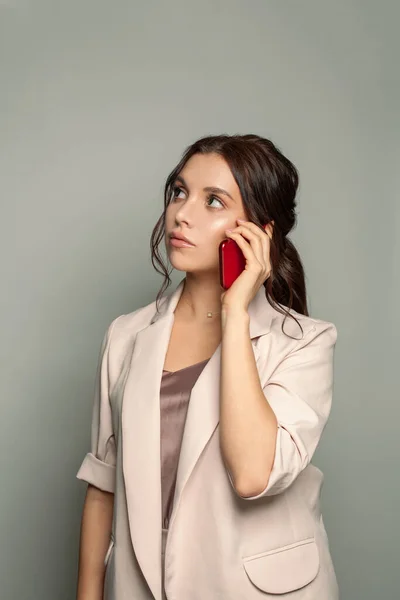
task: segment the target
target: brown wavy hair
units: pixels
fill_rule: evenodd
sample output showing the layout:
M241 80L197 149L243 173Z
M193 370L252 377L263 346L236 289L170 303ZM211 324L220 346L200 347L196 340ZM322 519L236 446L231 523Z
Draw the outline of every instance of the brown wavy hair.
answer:
M160 299L171 282L170 272L160 252L159 246L165 234L165 212L173 196L173 189L176 178L193 155L215 153L222 157L229 166L240 191L247 219L262 227L270 221L274 221L270 250L271 273L264 283L266 297L271 305L286 316L290 316L289 309L308 316L304 268L300 257L293 243L287 236L297 223L295 199L299 182L298 171L291 161L285 156L271 140L253 134L241 135L231 135L223 134L203 137L186 148L180 161L167 177L164 188L164 209L152 232L150 242L152 263L155 270L165 277L156 299L157 308Z

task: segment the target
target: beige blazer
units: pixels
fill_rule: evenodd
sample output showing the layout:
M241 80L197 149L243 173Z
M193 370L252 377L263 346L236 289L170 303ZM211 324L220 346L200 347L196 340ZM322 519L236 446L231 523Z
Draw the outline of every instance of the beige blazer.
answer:
M192 388L180 455L174 501L165 556L165 588L169 600L275 600L280 597L296 600L338 600L339 594L320 508L320 492L323 481L323 473L310 462L330 413L333 383L333 360L337 331L332 323L294 313L303 327L303 334L291 317L286 320L285 329L295 340L281 332L283 316L268 304L262 286L249 306L251 339L261 384L279 422L275 459L267 487L258 496L243 498L237 494L223 461L219 445L219 410L220 344ZM119 316L109 326L100 351L93 411L91 446L76 477L115 494L112 533L107 554L104 599L109 600L162 600L161 545L160 410L159 399L161 377L177 304L184 285L183 278L178 286L163 298L161 312L156 314L155 301L130 313Z

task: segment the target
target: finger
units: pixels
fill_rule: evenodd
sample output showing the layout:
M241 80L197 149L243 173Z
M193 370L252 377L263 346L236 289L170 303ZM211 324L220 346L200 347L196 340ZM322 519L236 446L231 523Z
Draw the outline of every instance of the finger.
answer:
M243 226L248 228L248 229L252 231L259 236L263 237L262 236L263 233L268 235L267 231L265 227L261 227L255 224L254 222L250 221L244 221L240 219L236 219L239 224L239 226Z
M242 224L249 231L254 232L257 236L263 243L263 262L268 265L268 271L270 268L270 249L272 237L273 230L272 229L274 225L274 221L269 221L262 230L254 223L250 221L246 221ZM237 219L238 222L241 222L240 219Z
M268 241L267 237L261 234L259 235L251 230L251 229L244 226L239 226L232 231L237 232L242 234L246 239L249 239L251 244L258 259L262 264L268 262L269 250ZM259 230L260 232L259 228L255 227Z

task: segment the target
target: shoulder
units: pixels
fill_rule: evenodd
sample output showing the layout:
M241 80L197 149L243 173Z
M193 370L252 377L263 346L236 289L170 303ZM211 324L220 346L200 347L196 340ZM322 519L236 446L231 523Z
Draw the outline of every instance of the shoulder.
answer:
M114 343L121 339L135 337L136 333L148 325L149 325L156 310L156 301L152 301L151 303L138 308L131 312L117 316L110 324L108 328L108 335L111 343Z
M271 307L272 315L270 329L265 334L261 336L257 342L257 348L260 353L266 357L274 357L279 361L290 355L295 354L306 348L314 350L317 354L326 350L331 351L334 349L337 339L337 329L334 323L330 321L301 314L291 308L288 315L282 313L275 308Z
M300 314L290 309L290 316L286 316L274 308L269 331L262 335L256 340L255 349L258 368L263 387L275 377L284 377L287 385L306 380L311 376L315 381L330 377L333 364L333 358L337 335L336 327L333 322Z
M279 311L275 308L271 307L273 317L271 320L271 333L274 335L281 335L288 336L295 338L293 341L301 344L306 339L313 336L313 334L318 335L324 334L336 342L337 336L337 329L334 323L330 321L302 314L292 309L289 310L285 307L283 307L286 311L288 310L288 314Z
M136 334L150 323L156 309L156 301L150 303L126 314L122 314L114 318L108 326L104 335L101 354L107 356L110 372L117 372L127 359L131 356L135 342Z

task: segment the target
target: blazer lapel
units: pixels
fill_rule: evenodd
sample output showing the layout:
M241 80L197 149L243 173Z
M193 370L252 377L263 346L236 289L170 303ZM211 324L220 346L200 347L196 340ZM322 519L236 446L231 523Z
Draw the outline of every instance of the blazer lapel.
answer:
M122 461L131 539L138 563L156 600L161 600L161 529L162 525L160 443L160 389L163 366L171 335L174 318L173 312L178 301L184 285L183 280L171 295L166 297L160 313L143 329L137 332L129 371L124 390L122 405Z
M174 311L184 288L185 277L173 292L165 297L159 313L155 313L150 323L137 333L122 404L122 457L130 530L133 547L141 569L156 600L162 600L161 580L161 488L160 437L160 388L163 368L174 321ZM180 453L174 499L173 511L170 523L171 528L177 512L184 487L190 476L200 455L219 422L219 392L221 344L220 343L192 388ZM256 360L258 355L255 339L269 330L273 311L265 296L264 286L259 291L249 306L250 322L250 333Z

